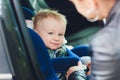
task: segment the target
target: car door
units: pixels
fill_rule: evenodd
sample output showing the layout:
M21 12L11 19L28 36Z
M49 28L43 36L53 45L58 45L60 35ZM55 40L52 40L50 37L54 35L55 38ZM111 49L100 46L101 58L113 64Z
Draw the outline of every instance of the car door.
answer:
M32 45L31 38L30 40L29 34L27 30L24 18L22 14L23 14L21 8L19 0L0 0L0 80L44 80L39 68L38 64L37 63L36 57L34 53L34 47Z

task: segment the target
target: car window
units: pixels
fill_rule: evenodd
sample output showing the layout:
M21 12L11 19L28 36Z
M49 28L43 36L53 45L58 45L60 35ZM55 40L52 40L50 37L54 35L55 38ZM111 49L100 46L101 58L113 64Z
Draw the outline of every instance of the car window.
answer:
M13 80L43 80L43 79L40 72L39 72L37 63L35 58L36 58L34 54L34 49L33 49L31 41L26 27L24 18L22 14L22 10L21 9L19 0L0 0L0 33L0 51L1 51L0 54L4 56L4 59L0 58L5 62L3 65L0 65L1 66L6 66L6 68L4 67L0 69L0 73L10 73L11 76L12 74L12 79L9 80ZM3 54L1 54L2 51Z

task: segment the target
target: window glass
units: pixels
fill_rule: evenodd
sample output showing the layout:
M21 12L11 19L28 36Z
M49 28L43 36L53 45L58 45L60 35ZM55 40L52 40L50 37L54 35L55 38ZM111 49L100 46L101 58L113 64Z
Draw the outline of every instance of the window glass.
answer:
M3 37L4 35L5 37L5 41L7 45L7 49L10 57L10 62L11 60L12 65L9 66L11 67L10 69L12 73L13 77L14 75L13 79L18 80L37 80L36 73L34 70L33 66L35 65L31 65L32 63L30 61L29 55L28 55L30 51L29 47L27 47L27 43L25 41L25 37L24 39L25 35L28 41L30 38L26 36L30 36L28 34L24 35L26 32L25 33L23 29L22 31L22 28L26 29L27 28L23 28L26 26L21 26L21 24L18 18L19 18L17 13L15 11L16 9L15 8L19 9L19 5L17 3L17 6L15 5L14 4L19 1L17 0L0 0L0 5L1 3L0 8L0 16L2 20L1 21L2 26L1 26L4 33ZM19 13L22 15L20 12ZM33 53L32 49L31 50ZM13 68L13 72L12 69L12 68ZM24 22L23 20L22 22Z

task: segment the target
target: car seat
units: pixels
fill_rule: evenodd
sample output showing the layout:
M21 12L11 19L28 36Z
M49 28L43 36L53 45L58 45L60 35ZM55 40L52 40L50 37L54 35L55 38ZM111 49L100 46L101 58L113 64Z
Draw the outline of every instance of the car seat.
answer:
M45 79L46 80L58 80L58 79L55 73L58 72L62 72L67 70L68 68L69 70L69 67L77 65L77 63L80 59L80 58L68 49L67 50L68 54L69 52L69 56L67 57L62 57L51 59L48 52L46 47L45 46L43 41L39 35L34 31L32 29L28 28L28 30L30 34L31 40L32 38L33 45L35 49L36 54L39 65Z
M90 56L90 52L89 54L90 50L89 52L89 46L87 45L81 45L77 46L72 49L71 50L71 51L80 57L85 56Z
M34 31L32 29L28 28L28 30L30 34L30 36L32 40L34 49L35 49L36 54L39 65L45 79L46 80L58 80L58 79L54 71L51 63L50 58L48 54L47 50L42 40L38 34Z
M32 20L32 16L33 17L35 13L33 12L34 11L24 6L22 6L22 8L24 15L25 19Z

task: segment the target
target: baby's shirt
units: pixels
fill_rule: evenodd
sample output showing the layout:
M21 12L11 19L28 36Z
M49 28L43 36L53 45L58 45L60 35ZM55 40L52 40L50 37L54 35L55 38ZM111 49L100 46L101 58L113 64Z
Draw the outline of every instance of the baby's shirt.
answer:
M67 51L66 53L66 48L63 44L63 46L59 48L56 50L52 50L48 49L48 52L51 58L61 57L68 56Z

